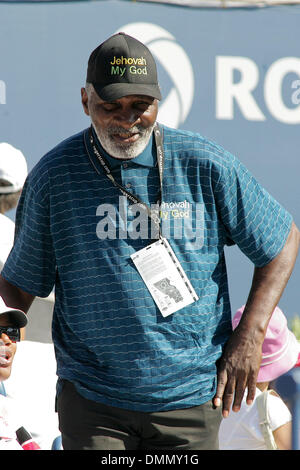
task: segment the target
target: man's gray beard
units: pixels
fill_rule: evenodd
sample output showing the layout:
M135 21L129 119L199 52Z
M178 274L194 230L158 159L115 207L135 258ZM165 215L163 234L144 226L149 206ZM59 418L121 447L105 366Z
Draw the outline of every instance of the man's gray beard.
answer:
M96 134L102 146L110 156L121 159L130 159L136 157L143 152L147 145L149 141L153 131L154 125L146 129L141 126L137 125L131 128L128 132L134 133L139 132L139 139L135 142L131 144L124 144L115 142L111 136L113 134L123 134L127 132L124 128L120 127L113 127L109 128L104 131L101 129L97 129L92 120L93 126Z

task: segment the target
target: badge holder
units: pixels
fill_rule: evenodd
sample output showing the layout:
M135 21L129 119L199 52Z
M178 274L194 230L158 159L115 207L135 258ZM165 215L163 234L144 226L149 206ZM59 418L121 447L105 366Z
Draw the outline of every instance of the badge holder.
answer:
M170 245L165 238L160 238L159 240L131 255L131 258L154 300L163 317L166 317L181 309L186 306L191 304L199 299Z

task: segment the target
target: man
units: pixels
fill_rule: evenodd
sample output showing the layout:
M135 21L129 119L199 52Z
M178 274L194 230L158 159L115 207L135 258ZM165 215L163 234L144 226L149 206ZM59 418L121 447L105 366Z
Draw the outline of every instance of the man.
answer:
M0 270L1 270L13 245L15 227L13 221L4 214L15 207L16 207L27 175L27 165L26 160L22 152L11 145L7 143L0 143L0 229Z
M246 386L249 404L253 400L263 341L268 322L292 271L299 244L299 234L289 214L260 186L239 161L215 144L198 135L156 125L158 102L161 98L154 60L149 50L137 40L122 33L110 37L92 53L89 60L86 86L82 91L82 105L92 124L90 128L64 141L40 160L27 180L17 212L15 245L2 273L0 292L8 304L27 310L35 295L47 296L55 284L56 299L53 320L53 335L58 367L57 405L64 449L197 449L217 449L221 408L226 417L231 407L238 411ZM224 256L224 246L236 243L255 265L253 282L243 318L233 334Z

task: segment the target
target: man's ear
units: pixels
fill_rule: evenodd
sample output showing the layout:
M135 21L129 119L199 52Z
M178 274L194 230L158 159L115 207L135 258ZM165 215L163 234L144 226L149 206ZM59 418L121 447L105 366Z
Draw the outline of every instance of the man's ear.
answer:
M85 114L89 116L88 101L88 95L85 88L81 88L81 100L82 104Z

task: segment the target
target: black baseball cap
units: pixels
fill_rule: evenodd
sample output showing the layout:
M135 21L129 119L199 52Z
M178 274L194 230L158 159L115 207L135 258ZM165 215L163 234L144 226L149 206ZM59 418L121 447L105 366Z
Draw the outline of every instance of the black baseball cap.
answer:
M12 307L8 307L2 298L1 296L0 299L0 317L4 314L11 324L12 325L21 328L26 326L27 322L27 318L26 314L22 311L18 309ZM0 320L1 322L1 317Z
M87 75L86 82L93 84L95 90L101 99L105 101L111 101L129 95L146 95L161 100L161 92L158 84L156 63L149 49L142 43L136 39L122 32L112 36L96 48L91 54L88 63Z

